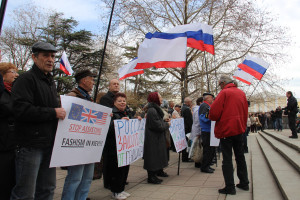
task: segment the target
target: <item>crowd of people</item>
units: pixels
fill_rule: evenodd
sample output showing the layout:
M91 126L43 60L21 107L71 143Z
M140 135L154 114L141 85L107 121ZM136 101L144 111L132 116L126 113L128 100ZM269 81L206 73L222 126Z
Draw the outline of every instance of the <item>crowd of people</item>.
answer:
M147 102L135 115L127 104L127 98L125 94L120 92L120 82L116 79L110 80L107 93L99 93L97 100L93 100L90 94L95 84L94 79L96 75L89 70L81 70L74 75L77 87L70 91L67 95L98 103L104 106L112 108L111 120L103 152L101 163L93 163L70 166L66 166L67 172L62 193L62 200L88 200L89 189L95 174L99 177L100 167L103 172L104 187L110 190L114 199L127 199L130 195L125 189L130 166L118 167L117 150L113 120L118 119L146 118L144 148L144 164L143 168L147 171L149 184L161 184L164 180L158 177L169 177L164 170L168 165L170 148L175 151L175 147L170 135L169 129L171 119L184 118L185 135L190 134L188 140L199 139L203 148L203 160L195 163L195 167L200 168L201 173L215 173L211 166L215 161L215 147L210 147L211 121L216 121L214 133L219 138L223 157L222 169L225 182L225 188L220 189L218 193L229 194L236 194L235 186L245 190L249 190L249 183L246 163L244 155L247 148L247 132L265 128L267 119L265 114L251 114L248 118L248 103L244 92L237 88L237 83L227 76L221 76L219 80L221 91L216 98L212 93L206 92L197 99L194 106L191 98L185 97L183 105L165 102L159 92L152 92L148 95ZM53 199L54 192L56 185L56 168L49 168L58 120L66 118L66 111L60 105L56 91L56 87L51 74L57 49L51 44L44 42L37 42L32 47L32 58L34 63L31 69L19 76L17 72L17 67L10 63L0 63L0 124L1 134L0 153L1 163L0 174L1 199L6 200L28 199L45 200ZM295 99L289 91L287 95L289 103L285 111L289 116L290 126L294 136L296 111L295 106ZM282 110L279 108L269 116L278 130L282 130ZM232 148L235 154L239 183L235 185L233 175ZM182 162L192 162L187 151L182 150Z

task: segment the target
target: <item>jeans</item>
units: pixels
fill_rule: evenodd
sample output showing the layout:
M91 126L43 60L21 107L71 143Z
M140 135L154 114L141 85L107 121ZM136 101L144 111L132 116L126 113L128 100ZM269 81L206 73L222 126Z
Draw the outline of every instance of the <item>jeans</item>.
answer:
M90 187L93 178L94 170L94 163L90 164L78 165L72 166L68 166L68 172L67 176L65 180L64 186L62 194L62 200L86 200Z
M52 148L39 149L37 148L24 147L16 150L16 184L12 191L11 200L19 199L34 200L53 200L54 191L56 186L56 168L49 168L52 151Z
M233 173L234 173L233 169L232 156L232 148L234 152L237 168L237 175L240 181L240 184L244 185L248 185L249 183L248 176L247 167L244 155L243 142L243 134L233 136L229 137L220 139L223 157L222 168L226 188L231 189L235 187Z
M276 124L278 132L280 129L282 132L282 118L276 118Z

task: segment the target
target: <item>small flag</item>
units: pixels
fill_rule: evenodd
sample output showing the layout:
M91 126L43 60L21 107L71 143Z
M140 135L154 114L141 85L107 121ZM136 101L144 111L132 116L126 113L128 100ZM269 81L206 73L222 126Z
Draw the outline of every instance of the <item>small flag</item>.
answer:
M68 75L72 75L73 71L68 60L67 56L65 51L64 51L60 60L60 68L64 73Z
M261 79L265 73L269 66L269 64L263 60L262 59L249 56L246 56L245 61L244 59L243 63L238 65L239 68L253 76L259 80L261 80Z
M119 80L122 80L126 78L140 74L143 74L144 72L144 70L140 69L134 69L136 66L138 61L137 58L135 58L127 64L122 67L118 70L119 76Z
M182 68L186 67L186 58L187 38L185 33L176 34L170 33L164 33L156 32L153 34L148 32L145 39L138 49L138 62L135 69L144 69L153 67L160 68L174 68L178 67Z
M251 84L253 80L253 76L244 71L240 69L239 69L234 73L233 77L249 85Z
M106 118L107 120L108 113L98 112L97 114L97 118L95 123L98 124L100 124L101 125L106 123Z

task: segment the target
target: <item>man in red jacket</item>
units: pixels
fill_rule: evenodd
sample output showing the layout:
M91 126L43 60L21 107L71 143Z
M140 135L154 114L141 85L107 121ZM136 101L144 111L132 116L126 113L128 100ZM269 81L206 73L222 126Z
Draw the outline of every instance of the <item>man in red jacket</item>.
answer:
M241 182L235 186L244 190L249 190L249 184L246 161L245 160L243 148L243 134L246 128L248 111L248 105L247 100L245 94L242 90L238 89L237 86L231 78L227 76L221 76L219 81L219 85L222 89L220 93L219 93L211 107L209 114L209 119L216 122L215 130L214 132L216 137L221 139L220 140L223 156L222 169L225 182L225 188L219 190L219 193L226 194L236 194L233 172L232 155L232 150L233 148L236 160L237 170L237 175L240 181Z

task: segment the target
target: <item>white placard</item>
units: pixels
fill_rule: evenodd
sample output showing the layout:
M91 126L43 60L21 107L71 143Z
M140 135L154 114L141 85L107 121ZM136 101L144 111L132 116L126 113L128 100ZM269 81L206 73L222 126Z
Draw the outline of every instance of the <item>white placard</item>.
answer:
M118 163L118 167L120 167L128 165L143 157L144 141L145 123L145 119L140 120L136 119L124 120L125 119L121 120L114 120L115 133L117 150Z
M176 150L176 152L179 152L187 148L187 144L185 132L184 123L184 119L182 118L178 118L176 119L172 119L171 122L171 126L169 127L170 133L172 137Z
M64 120L59 120L56 135L50 166L51 167L68 166L98 162L100 161L111 119L110 115L113 109L79 98L70 96L60 96L62 106L66 111L66 116Z
M219 144L220 140L217 138L216 138L214 133L216 121L211 121L211 132L210 136L211 134L210 139L210 146L219 146Z

